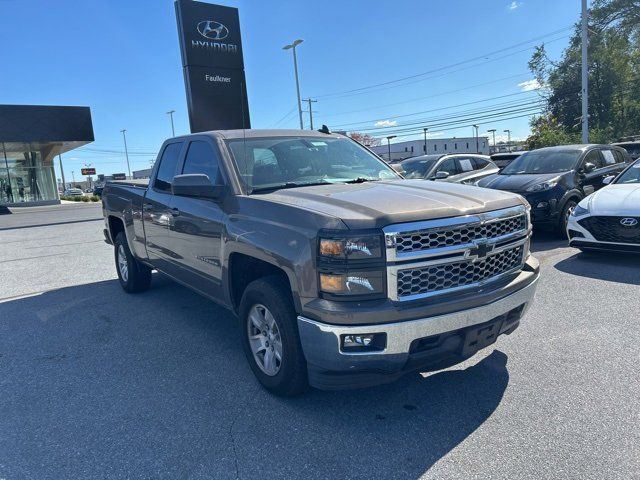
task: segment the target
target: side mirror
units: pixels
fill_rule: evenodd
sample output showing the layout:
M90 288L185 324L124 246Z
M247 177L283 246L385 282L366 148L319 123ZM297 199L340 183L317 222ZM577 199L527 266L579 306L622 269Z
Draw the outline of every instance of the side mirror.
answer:
M446 179L449 177L449 173L445 171L438 171L435 176L435 179L438 180Z
M584 164L583 169L582 169L584 173L589 173L593 172L596 168L594 164L589 162L588 162Z
M605 185L609 185L615 178L615 176L608 176L603 179L603 184Z
M178 196L195 197L217 199L221 197L224 187L221 185L213 185L208 176L204 174L185 174L175 176L172 181L172 194Z

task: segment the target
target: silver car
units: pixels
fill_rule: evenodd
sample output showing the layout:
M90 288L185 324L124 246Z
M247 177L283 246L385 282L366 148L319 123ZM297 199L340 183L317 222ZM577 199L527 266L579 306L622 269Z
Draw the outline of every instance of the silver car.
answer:
M472 184L485 177L498 173L499 169L490 159L488 156L477 154L433 154L410 158L403 161L400 165L405 178L414 179L420 178L424 179L457 183Z

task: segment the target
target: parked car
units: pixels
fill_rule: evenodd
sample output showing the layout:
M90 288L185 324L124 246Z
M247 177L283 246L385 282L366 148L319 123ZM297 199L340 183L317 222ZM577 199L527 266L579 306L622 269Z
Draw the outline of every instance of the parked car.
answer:
M64 195L67 196L82 196L84 195L82 190L79 188L68 188L64 191Z
M612 145L620 147L625 149L629 154L632 160L636 160L640 158L640 141L629 141L625 142L612 143Z
M96 186L93 190L93 195L100 196L98 197L102 196L102 194L104 186Z
M491 161L500 169L502 169L508 165L514 160L519 157L527 151L515 151L513 152L505 152L492 154L490 157Z
M513 332L532 301L539 274L539 263L528 253L530 230L527 205L519 195L448 183L401 179L386 163L344 135L298 130L236 130L199 133L167 140L162 147L149 180L108 182L103 191L105 239L112 244L119 283L126 292L140 292L148 288L155 268L232 311L239 318L242 346L252 371L265 388L282 396L300 393L309 384L322 389L361 387L391 381L412 370L430 371L456 364L496 341L497 336Z
M609 185L582 200L573 211L568 221L567 232L569 244L582 250L603 250L640 253L640 161L639 159L615 178L609 177L604 181Z
M462 183L471 184L487 176L497 173L500 169L492 162L488 156L476 154L431 154L411 158L405 160L400 164L405 178L412 179L424 179L458 183Z
M627 152L623 148L607 145L570 145L544 148L527 152L516 159L496 175L480 180L476 185L488 188L509 191L522 194L531 206L531 217L533 225L552 229L564 237L570 213L583 198L601 188L606 177L620 173L631 160Z

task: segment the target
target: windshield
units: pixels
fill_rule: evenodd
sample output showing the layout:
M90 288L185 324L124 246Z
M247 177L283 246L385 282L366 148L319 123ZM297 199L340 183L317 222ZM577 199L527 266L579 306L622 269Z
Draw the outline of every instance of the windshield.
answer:
M582 151L575 149L554 149L550 150L536 150L525 153L513 161L500 172L501 175L536 174L559 173L568 171L574 169Z
M431 159L417 160L406 161L401 163L402 168L404 172L404 177L408 179L426 178L426 177L433 167L439 156Z
M631 184L640 183L640 161L638 161L630 167L619 176L615 183L618 184Z
M399 179L399 175L382 161L352 140L344 138L322 137L268 137L228 140L227 144L234 158L241 180L251 192L257 191L320 184L373 181L383 179Z

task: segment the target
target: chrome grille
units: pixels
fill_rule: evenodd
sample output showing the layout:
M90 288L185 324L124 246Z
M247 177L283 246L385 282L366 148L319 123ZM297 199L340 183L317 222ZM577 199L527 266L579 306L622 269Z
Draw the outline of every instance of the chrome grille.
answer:
M467 244L479 239L489 239L499 237L526 229L526 215L522 214L517 216L481 224L465 224L453 227L428 229L403 232L395 237L396 241L396 252L402 253L426 250L444 247Z
M523 261L524 246L521 245L486 257L482 259L423 266L419 268L411 268L398 271L397 282L397 293L399 298L416 295L429 294L476 284L513 270L521 265Z

